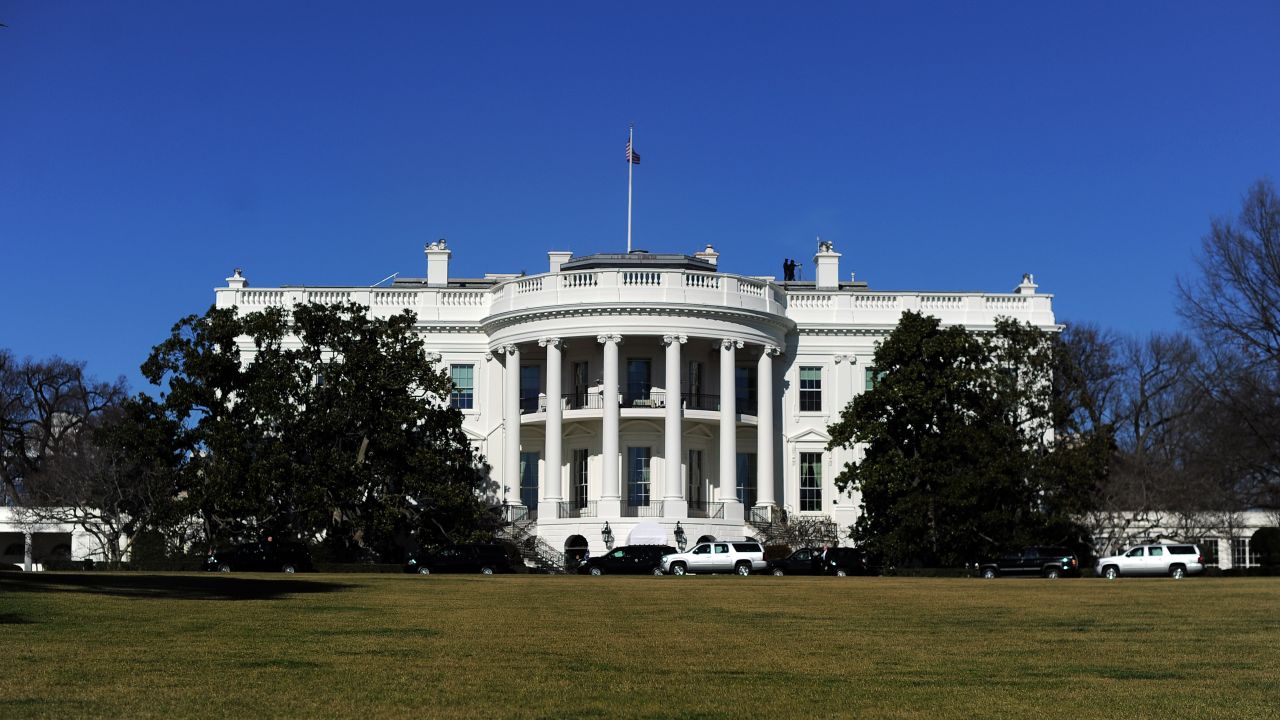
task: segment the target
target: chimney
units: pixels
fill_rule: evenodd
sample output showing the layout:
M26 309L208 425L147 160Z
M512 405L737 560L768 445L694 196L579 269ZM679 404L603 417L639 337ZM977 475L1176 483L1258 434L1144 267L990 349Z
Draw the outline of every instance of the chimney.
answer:
M448 285L448 268L451 251L446 248L446 240L442 238L436 242L426 245L425 252L427 260L427 286L443 287Z
M247 279L243 276L241 268L235 268L232 276L227 278L226 279L229 288L238 289L248 287Z
M548 251L549 263L549 272L554 273L558 273L562 265L570 260L572 256L572 252L566 251Z
M1022 282L1012 291L1016 294L1023 295L1035 295L1038 285L1034 283L1033 275L1029 273L1025 273L1022 277Z
M717 263L719 253L716 252L711 244L707 244L705 250L695 253L695 257L706 261L715 266Z
M834 290L839 288L839 259L842 255L834 251L833 241L822 241L819 237L818 244L818 250L813 259L815 270L815 289L823 289Z

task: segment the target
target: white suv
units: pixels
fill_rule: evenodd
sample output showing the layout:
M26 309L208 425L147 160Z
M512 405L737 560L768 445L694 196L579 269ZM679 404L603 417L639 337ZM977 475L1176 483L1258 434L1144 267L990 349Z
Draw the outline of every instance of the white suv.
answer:
M1095 574L1112 580L1121 575L1166 575L1178 580L1189 574L1200 574L1204 569L1203 558L1197 546L1188 544L1153 544L1136 546L1120 555L1100 558L1095 565Z
M765 570L766 564L763 555L763 549L759 542L754 540L738 540L734 541L716 541L700 543L687 552L665 555L661 558L661 571L671 574L734 572L740 575L747 575L752 572Z

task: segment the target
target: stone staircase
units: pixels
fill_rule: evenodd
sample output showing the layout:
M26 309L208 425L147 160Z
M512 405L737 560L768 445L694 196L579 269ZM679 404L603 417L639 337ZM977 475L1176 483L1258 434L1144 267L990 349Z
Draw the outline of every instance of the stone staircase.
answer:
M840 527L828 516L800 515L787 508L779 506L750 508L747 520L748 524L756 530L757 538L764 546L777 545L785 545L795 549L802 547L838 546L840 539Z
M512 517L500 527L496 533L497 539L510 542L516 547L525 565L544 573L561 574L565 572L565 556L536 534L537 521L525 514L518 517Z

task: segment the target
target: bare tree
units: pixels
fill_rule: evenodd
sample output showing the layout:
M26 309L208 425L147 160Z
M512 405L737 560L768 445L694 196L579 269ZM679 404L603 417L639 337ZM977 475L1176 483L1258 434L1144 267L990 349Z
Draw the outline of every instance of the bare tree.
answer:
M1271 181L1259 180L1245 196L1237 219L1214 219L1198 255L1199 278L1179 280L1180 312L1202 336L1209 357L1204 387L1213 404L1215 443L1203 445L1219 449L1214 460L1231 468L1237 474L1232 483L1242 499L1253 505L1280 507L1280 200Z
M10 351L0 349L0 502L13 506L29 505L34 493L49 497L35 485L46 462L75 440L86 426L108 409L118 405L125 397L123 377L110 384L86 376L83 363L55 357L47 360L17 359Z

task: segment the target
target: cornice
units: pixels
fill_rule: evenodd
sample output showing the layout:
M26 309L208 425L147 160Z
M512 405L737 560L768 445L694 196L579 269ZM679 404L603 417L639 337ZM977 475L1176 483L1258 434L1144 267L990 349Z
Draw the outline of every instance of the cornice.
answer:
M595 303L589 306L554 306L525 310L511 311L487 317L480 322L479 329L491 335L505 328L531 321L544 320L622 316L677 317L689 318L728 319L732 321L766 325L786 333L793 331L797 328L795 321L780 314L767 313L743 308L661 304L638 306L630 304Z

